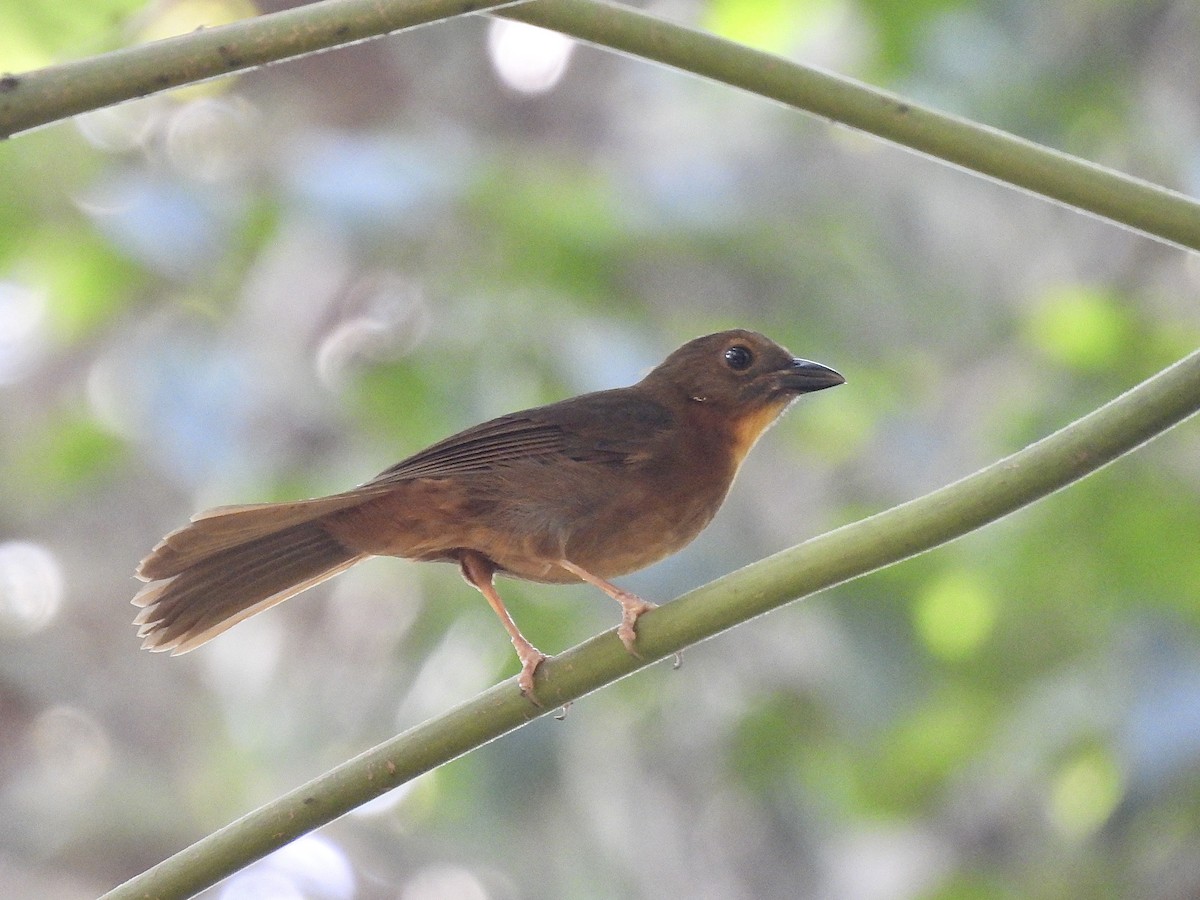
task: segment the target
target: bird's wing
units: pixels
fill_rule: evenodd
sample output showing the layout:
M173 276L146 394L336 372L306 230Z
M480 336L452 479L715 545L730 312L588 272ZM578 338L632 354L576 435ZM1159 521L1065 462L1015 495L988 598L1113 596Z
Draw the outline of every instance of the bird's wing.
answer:
M624 391L605 391L497 418L458 433L394 465L361 487L368 489L416 478L437 478L484 471L496 465L559 456L578 461L623 465L637 460L672 421L669 412L660 405Z
M369 487L417 478L435 478L481 471L497 463L561 452L564 442L562 429L551 423L541 422L516 414L489 421L449 437L386 469L363 487Z

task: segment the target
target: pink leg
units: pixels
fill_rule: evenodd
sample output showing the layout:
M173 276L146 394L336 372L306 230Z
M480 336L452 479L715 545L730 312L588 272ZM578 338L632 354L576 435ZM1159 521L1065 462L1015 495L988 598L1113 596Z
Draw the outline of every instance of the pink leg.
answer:
M619 588L606 580L590 573L568 560L562 559L557 561L557 565L603 591L619 603L622 608L622 621L618 629L618 635L629 652L635 656L639 656L634 646L636 638L635 624L639 617L650 610L656 608L656 604L646 601L634 594Z
M511 640L522 666L518 679L518 684L522 693L535 704L540 706L534 692L534 672L546 656L529 642L522 634L504 604L493 584L495 565L483 555L470 551L464 551L459 559L463 577L482 594L499 617Z

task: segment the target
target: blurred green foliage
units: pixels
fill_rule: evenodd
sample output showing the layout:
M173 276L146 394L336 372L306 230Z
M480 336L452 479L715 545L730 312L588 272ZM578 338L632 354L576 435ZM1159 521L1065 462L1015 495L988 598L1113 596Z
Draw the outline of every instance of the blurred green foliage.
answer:
M19 72L47 65L70 55L99 52L114 47L119 39L121 23L145 6L144 0L94 0L68 5L49 3L24 3L19 0L3 0L0 4L0 56L5 72Z
M1192 349L1200 336L1196 265L1182 253L733 92L632 60L577 47L562 83L542 96L517 95L488 68L485 19L475 17L257 72L215 91L152 99L6 142L0 151L0 823L0 872L24 897L89 897L361 748L448 707L517 669L494 617L450 567L371 562L177 660L139 653L130 627L133 566L161 535L203 506L303 496L350 486L454 430L514 408L632 381L684 339L719 327L752 326L847 374L847 388L806 399L759 443L715 524L685 553L621 582L657 601L833 526L944 485L1072 420ZM1194 421L1076 486L940 551L851 583L690 650L679 673L660 666L574 705L565 722L539 722L322 831L357 873L357 897L393 897L430 883L484 897L711 896L882 898L1176 898L1200 893L1200 439ZM687 12L720 34L825 65L1195 193L1200 111L1187 59L1200 59L1200 16L1180 4L834 0L712 1ZM0 71L113 45L173 4L0 4ZM550 653L616 623L611 603L591 590L500 583L526 633ZM30 541L48 550L58 576L6 567L5 548ZM54 599L37 628L8 626Z

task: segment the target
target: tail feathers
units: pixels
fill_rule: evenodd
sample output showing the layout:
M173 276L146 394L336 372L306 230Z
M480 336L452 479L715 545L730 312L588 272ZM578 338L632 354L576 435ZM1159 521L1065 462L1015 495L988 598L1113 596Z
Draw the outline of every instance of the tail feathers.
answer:
M274 605L342 571L365 557L330 536L308 510L308 520L293 524L286 504L282 510L277 506L266 507L228 508L203 514L195 523L168 536L139 567L138 577L151 581L131 601L143 609L134 620L145 649L184 654L253 614Z
M291 526L311 522L323 516L361 504L373 495L361 489L323 498L293 502L218 507L195 515L190 524L167 535L140 564L136 573L143 581L155 581L176 575L222 551L236 548L254 540L271 536Z

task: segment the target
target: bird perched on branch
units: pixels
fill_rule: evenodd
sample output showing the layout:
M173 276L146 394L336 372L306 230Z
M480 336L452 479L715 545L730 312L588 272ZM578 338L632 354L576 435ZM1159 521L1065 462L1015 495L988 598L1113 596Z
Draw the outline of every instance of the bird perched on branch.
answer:
M493 584L497 574L543 583L589 582L616 600L623 610L618 633L626 648L635 653L636 619L654 606L608 580L643 568L681 549L698 535L718 511L743 460L760 435L798 396L845 383L839 372L799 358L757 332L733 330L700 337L684 344L636 385L588 394L496 418L438 442L345 493L303 501L220 507L196 515L188 525L166 536L138 566L137 577L149 583L131 601L142 609L135 619L144 648L179 654L196 648L240 621L375 555L454 563L498 614L522 662L518 685L533 700L534 672L545 656L521 634Z

